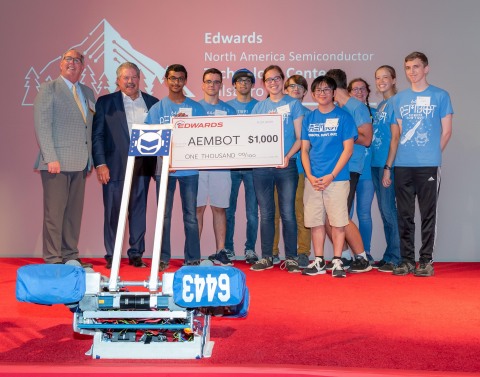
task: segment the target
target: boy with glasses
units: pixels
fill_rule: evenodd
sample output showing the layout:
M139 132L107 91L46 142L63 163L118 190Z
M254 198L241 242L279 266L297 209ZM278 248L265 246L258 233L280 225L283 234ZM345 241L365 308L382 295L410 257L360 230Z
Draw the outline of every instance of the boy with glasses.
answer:
M302 274L311 276L326 273L326 263L324 257L324 245L326 233L325 225L328 221L331 227L334 256L331 269L333 277L346 277L341 256L345 238L345 228L349 223L347 200L350 187L348 162L353 152L354 141L358 136L353 118L345 111L335 105L333 100L335 95L336 84L334 79L324 76L320 76L315 79L311 85L312 97L319 107L305 116L302 125L302 140L301 155L306 177L304 197L305 211L305 225L311 228L312 238L315 255L315 260L303 270Z
M225 242L227 225L226 210L229 206L229 202L231 189L231 178L229 170L201 170L199 176L199 186L197 198L197 216L199 227L199 233L201 237L203 226L203 219L206 206L209 201L213 218L213 227L216 244L216 253L208 257L213 263L225 266L229 266L233 264L227 254L225 247ZM222 84L222 74L217 68L212 68L204 71L202 88L204 92L204 99L199 102L206 112L207 116L215 116L236 115L235 109L219 99L219 94Z
M168 268L171 255L171 221L174 197L177 180L179 184L182 206L185 238L184 253L186 265L199 265L201 256L199 238L199 230L196 212L199 174L197 170L182 170L169 173L165 208L163 234L159 270L163 271ZM169 94L150 108L145 123L150 124L169 124L172 117L191 116L202 116L206 115L202 106L185 95L183 89L187 82L187 72L184 66L179 64L174 64L167 67L164 83L168 86ZM161 168L161 161L159 157L156 170L157 196L159 191Z

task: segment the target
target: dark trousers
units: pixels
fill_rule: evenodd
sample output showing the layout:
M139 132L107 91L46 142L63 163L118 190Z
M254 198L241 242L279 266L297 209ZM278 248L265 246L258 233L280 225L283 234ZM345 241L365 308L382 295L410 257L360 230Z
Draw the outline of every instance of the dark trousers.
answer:
M347 200L348 212L350 215L353 204L354 198L355 198L356 188L361 174L357 172L350 172L350 188L348 198Z
M135 160L128 210L129 246L127 253L130 258L142 256L145 250L146 217L148 192L150 181L154 176L155 166L155 158L147 157L137 157ZM104 217L104 243L106 251L106 259L111 258L113 255L118 226L121 202L124 184L124 180L120 181L111 181L103 187Z
M435 244L436 232L436 217L438 196L440 187L440 169L437 167L394 167L395 178L394 182L397 205L401 255L403 261L413 263L415 262L415 200L417 197L421 220L421 231L422 245L419 252L420 260L428 262L432 259Z

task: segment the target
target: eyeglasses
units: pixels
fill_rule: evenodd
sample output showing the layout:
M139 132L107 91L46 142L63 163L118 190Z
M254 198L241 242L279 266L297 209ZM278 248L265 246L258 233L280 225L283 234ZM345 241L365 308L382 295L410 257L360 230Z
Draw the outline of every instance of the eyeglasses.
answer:
M362 93L367 91L367 88L365 87L355 87L357 88L352 88L351 91L352 92L356 93L361 92L362 92Z
M203 82L207 85L212 85L217 86L221 84L222 82L218 80L207 80Z
M297 89L301 91L305 91L305 89L302 85L298 84L291 84L286 87L292 90Z
M270 84L274 82L278 82L283 79L282 78L281 76L274 76L276 77L272 77L264 80L268 84Z
M72 61L76 64L80 64L82 63L82 59L78 58L75 58L70 56L66 56L63 58L66 62L71 63Z
M179 77L171 76L167 78L170 82L174 83L176 82L180 83L184 83L185 81L185 77Z
M330 94L332 91L332 89L327 87L328 88L316 88L314 92L316 93L314 94L319 94L323 93L324 94Z
M240 78L236 80L236 83L241 84L245 84L245 85L253 83L251 82L253 81L249 78Z

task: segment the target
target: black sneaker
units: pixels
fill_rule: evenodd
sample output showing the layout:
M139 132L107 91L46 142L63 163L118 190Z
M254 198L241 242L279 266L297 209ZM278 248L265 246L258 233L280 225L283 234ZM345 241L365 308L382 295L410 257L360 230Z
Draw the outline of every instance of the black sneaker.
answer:
M228 249L223 249L225 250L228 257L231 261L235 260L236 257L235 252L235 251Z
M388 262L389 263L384 263L382 266L377 269L377 271L387 273L392 273L395 267L396 266L392 263Z
M255 271L262 271L273 268L273 262L272 257L265 257L267 258L263 258L256 262L255 264L250 267L250 270Z
M377 269L378 269L387 263L387 262L382 259L382 260L375 262L372 266L372 268Z
M346 273L344 267L343 268L343 263L341 259L336 258L332 260L333 265L332 272L332 277L344 278L346 277Z
M415 266L413 263L403 261L405 262L401 262L400 265L394 267L392 274L398 276L403 276L407 275L411 273L415 270Z
M258 257L254 250L247 249L249 250L245 250L245 260L247 264L253 264L257 262L258 261Z
M430 277L434 275L434 272L433 261L423 261L421 260L418 265L414 270L413 274L417 277Z
M372 270L372 267L368 261L362 257L356 257L351 266L350 271L352 273L360 273L367 272Z
M233 264L231 260L229 258L225 249L219 250L216 254L209 256L209 259L215 264L216 264L223 266L232 266Z
M350 268L352 264L352 260L351 259L341 258L341 262L342 260L344 270L348 270ZM331 271L333 268L334 267L333 260L326 264L326 269L327 271Z
M199 266L201 262L200 260L191 260L193 261L184 262L183 266Z
M320 257L315 257L315 260L306 267L303 269L302 274L304 275L313 276L326 273L326 264L324 258Z
M308 254L298 254L297 261L300 268L303 269L309 266L310 262L309 259Z
M289 258L288 258L280 265L280 269L285 270L285 269L290 273L300 273L301 271L300 267L299 267L298 263L295 259Z

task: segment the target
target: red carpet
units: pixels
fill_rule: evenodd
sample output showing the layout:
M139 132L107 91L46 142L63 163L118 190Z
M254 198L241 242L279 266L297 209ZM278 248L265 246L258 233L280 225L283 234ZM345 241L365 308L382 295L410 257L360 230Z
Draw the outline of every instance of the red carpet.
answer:
M127 373L131 376L147 373L179 376L186 375L276 375L365 376L410 375L441 376L450 375L474 375L480 372L480 296L478 292L480 263L435 263L436 274L434 278L397 277L375 271L358 275L348 274L347 279L334 279L328 275L310 277L287 273L276 267L272 270L263 272L251 272L243 261L234 265L247 273L247 283L252 297L248 318L239 320L219 318L213 318L211 337L215 344L212 357L199 360L94 360L84 355L92 343L91 337L75 334L72 330L72 316L66 307L59 305L51 307L21 303L15 301L15 281L17 268L28 263L40 263L40 259L0 259L0 282L2 289L0 304L0 331L2 335L0 346L0 373L96 374L106 375ZM123 280L147 280L149 270L132 268L123 261L120 275ZM107 275L103 260L93 259L94 269ZM181 261L173 261L172 271L179 268Z

